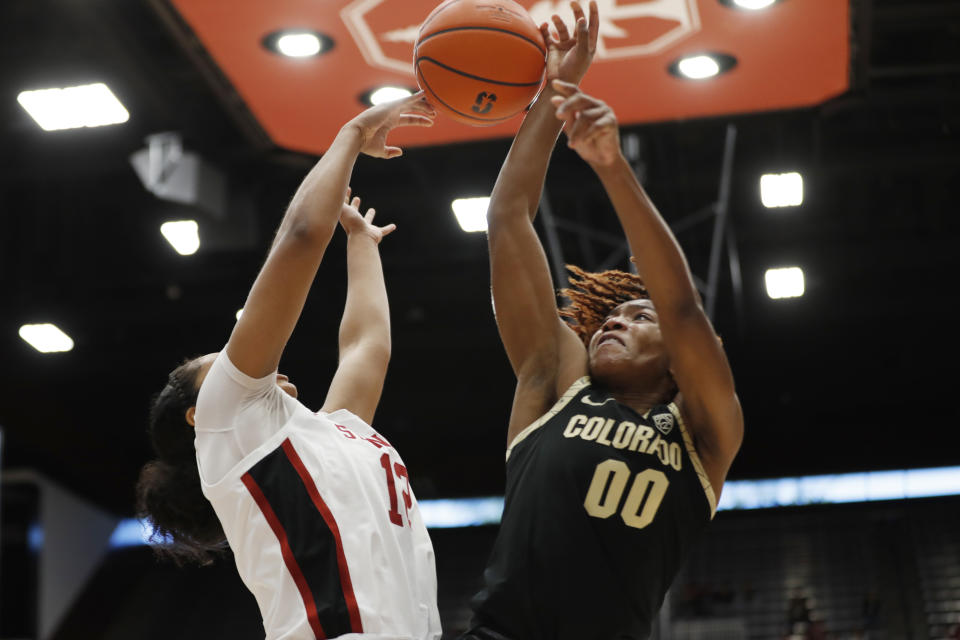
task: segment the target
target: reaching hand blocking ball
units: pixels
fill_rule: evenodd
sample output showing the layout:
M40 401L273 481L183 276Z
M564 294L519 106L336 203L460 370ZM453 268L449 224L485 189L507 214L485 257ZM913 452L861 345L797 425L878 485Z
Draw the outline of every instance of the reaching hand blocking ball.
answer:
M447 0L435 8L422 24L414 49L414 65L419 85L436 108L457 121L476 126L488 126L507 120L526 108L535 97L542 81L545 67L546 45L537 26L524 8L512 0Z

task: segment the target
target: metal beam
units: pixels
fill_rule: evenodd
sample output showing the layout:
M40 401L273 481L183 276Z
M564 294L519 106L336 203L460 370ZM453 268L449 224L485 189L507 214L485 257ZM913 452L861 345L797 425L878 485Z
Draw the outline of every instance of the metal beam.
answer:
M734 124L727 124L723 160L716 211L717 215L714 224L707 281L706 310L708 317L713 321L719 280L720 261L725 235L729 203L733 161L737 130Z

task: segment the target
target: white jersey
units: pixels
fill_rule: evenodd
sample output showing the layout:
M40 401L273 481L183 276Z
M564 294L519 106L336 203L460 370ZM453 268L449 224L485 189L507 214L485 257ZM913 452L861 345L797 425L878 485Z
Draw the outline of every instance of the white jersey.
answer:
M196 411L196 449L204 494L213 505L234 555L240 576L257 600L268 639L359 638L437 640L441 636L433 548L410 486L406 466L391 445L370 426L347 410L317 415L278 388L274 375L255 380L237 369L222 350L201 386Z

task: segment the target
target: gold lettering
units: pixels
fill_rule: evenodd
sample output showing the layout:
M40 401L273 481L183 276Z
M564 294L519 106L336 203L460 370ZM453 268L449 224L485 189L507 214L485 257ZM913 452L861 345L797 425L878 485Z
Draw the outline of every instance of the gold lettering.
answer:
M632 441L629 448L633 451L638 451L642 453L646 453L649 443L650 437L654 434L654 430L650 427L645 425L638 425Z
M660 445L662 441L658 434L657 434L647 449L646 453L654 456L658 455Z
M682 466L682 458L680 446L675 442L670 444L670 464L675 470L680 471Z
M622 421L619 425L613 439L612 446L619 449L625 448L629 443L631 437L636 429L636 425L629 421Z
M588 420L580 435L581 438L588 441L596 439L599 432L605 421L603 417L595 416Z
M564 436L568 438L577 437L582 429L582 424L587 422L587 419L585 415L575 415L570 420L563 433Z
M669 461L668 442L662 439L658 439L657 446L656 454L663 465L668 465Z
M607 436L615 423L614 419L610 418L612 419L607 419L602 431L598 437L596 442L610 447L611 443Z

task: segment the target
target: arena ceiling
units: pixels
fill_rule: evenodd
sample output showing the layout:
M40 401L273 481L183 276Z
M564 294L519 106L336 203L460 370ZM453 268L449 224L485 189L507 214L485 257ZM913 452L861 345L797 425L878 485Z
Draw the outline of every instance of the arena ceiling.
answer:
M361 107L358 97L376 84L414 82L400 62L411 45L403 30L419 21L433 3L412 1L399 21L388 0L359 2L143 0L14 0L1 3L0 213L0 420L4 467L33 467L115 513L130 513L136 472L149 455L144 429L149 398L180 358L221 348L291 194L336 127ZM622 118L636 170L684 246L696 276L706 280L726 136L736 129L728 205L732 254L723 253L714 321L731 358L746 417L748 435L730 477L743 478L951 464L957 460L957 407L948 402L955 383L952 279L959 272L957 206L960 196L960 5L947 0L782 0L764 14L741 13L719 0L606 1L602 10L625 18L605 24L607 56L596 61L584 86L612 103ZM405 457L420 498L501 493L505 428L514 383L492 321L484 234L464 234L449 211L452 198L488 194L518 120L485 130L442 121L433 131L396 137L408 148L400 161L359 160L353 189L400 229L382 247L391 303L395 351L377 424ZM616 222L593 175L574 153L559 144L546 184L563 259L595 268L607 263L626 266ZM344 293L343 241L335 239L281 367L295 380L307 405L319 406L334 362L337 326ZM225 205L217 215L155 197L145 189L129 159L152 133L177 132L186 151L224 179ZM21 90L106 82L131 114L122 126L43 132L16 101ZM330 54L296 66L262 48L262 37L289 24L323 32L335 41ZM726 52L739 60L730 73L696 85L669 75L666 67L680 55L702 50ZM799 208L765 209L758 198L760 174L795 170L804 174L805 200ZM21 324L53 321L74 338L68 353L41 355L17 336ZM194 256L178 256L158 233L161 222L190 215L200 220L203 244ZM771 301L763 291L764 270L791 264L804 268L807 293L798 299ZM398 32L378 53L357 43L363 23L373 35ZM635 58L610 52L616 45L644 52ZM551 2L524 2L535 13Z

